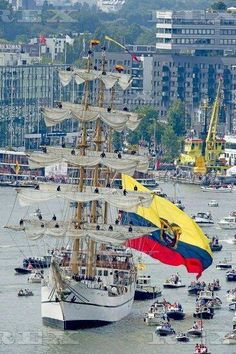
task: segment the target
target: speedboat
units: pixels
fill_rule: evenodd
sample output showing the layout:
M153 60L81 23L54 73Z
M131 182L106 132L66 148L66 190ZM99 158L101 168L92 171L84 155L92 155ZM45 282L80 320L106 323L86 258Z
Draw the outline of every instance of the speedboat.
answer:
M215 200L211 200L208 202L208 206L213 207L218 207L219 205L219 203Z
M214 315L214 310L210 308L206 305L202 305L204 306L197 306L195 311L193 315L193 317L201 319L212 319Z
M135 291L134 300L142 300L153 299L157 297L160 297L162 293L161 292L160 288L156 286L157 285L151 283L151 278L152 277L143 275L144 276L138 276L136 282L136 287Z
M216 269L224 270L229 269L233 268L231 267L233 266L229 263L228 263L227 259L224 259L224 261L220 261L216 266Z
M223 229L236 229L236 216L232 216L230 215L228 216L227 216L221 219L218 223L219 226Z
M176 337L176 340L179 342L189 342L190 339L189 338L187 334L183 333L179 333Z
M187 332L187 334L195 337L202 337L203 331L202 321L200 321L200 323L195 322L192 328L190 328Z
M226 334L223 341L223 344L236 344L236 330L233 330L233 331Z
M218 238L213 237L209 244L210 244L210 247L213 253L214 252L221 251L223 247L223 245L219 243L219 242Z
M214 222L210 213L200 212L196 213L198 214L192 216L192 219L198 224L202 226L210 226L214 225Z
M226 275L226 280L229 281L236 281L236 270L234 269L232 270L227 272Z
M165 308L163 304L164 303L155 302L149 309L147 313L145 314L144 321L146 324L147 325L156 325L156 326L162 323L163 317L165 314Z
M163 287L165 288L169 288L174 289L185 287L185 283L184 285L181 280L179 275L177 274L178 275L173 275L163 283Z
M23 290L22 288L20 291L19 289L18 296L20 297L22 297L25 296L23 297L32 296L34 295L33 292L28 289Z
M175 334L175 330L172 327L169 322L166 322L156 327L155 333L160 335L161 336L165 336Z
M179 208L179 209L183 211L185 208L186 207L182 204L181 200L177 200L173 201L173 204Z
M206 285L205 283L196 282L192 282L191 285L188 286L188 294L191 295L198 295L199 292L203 290L204 290L204 289Z
M236 289L232 289L227 291L227 297L226 295L227 299L227 302L236 302Z
M168 317L168 318L176 320L180 320L184 319L185 315L185 314L183 310L181 304L180 306L176 305L168 305L168 307L166 307L166 314Z
M201 188L203 192L207 192L222 193L231 193L233 191L233 187L230 185L229 187L228 185L224 186L214 185L210 185L212 186L202 186Z
M232 301L234 302L229 303L229 310L232 311L236 311L236 302Z
M26 268L22 267L17 267L16 269L15 267L15 272L18 274L27 274L31 273L31 269Z
M41 282L43 278L44 280L43 271L36 271L32 273L31 273L28 279L29 282L32 283L41 283Z

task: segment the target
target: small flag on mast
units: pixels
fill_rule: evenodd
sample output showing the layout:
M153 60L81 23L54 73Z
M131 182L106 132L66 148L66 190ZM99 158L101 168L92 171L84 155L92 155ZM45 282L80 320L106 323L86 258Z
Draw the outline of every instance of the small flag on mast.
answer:
M40 35L39 38L39 44L41 45L45 45L46 43L46 37L44 35Z
M112 38L106 35L105 34L105 39L109 41L114 43L122 48L128 53L131 55L132 59L133 60L139 62L141 62L141 60L133 53L126 47Z

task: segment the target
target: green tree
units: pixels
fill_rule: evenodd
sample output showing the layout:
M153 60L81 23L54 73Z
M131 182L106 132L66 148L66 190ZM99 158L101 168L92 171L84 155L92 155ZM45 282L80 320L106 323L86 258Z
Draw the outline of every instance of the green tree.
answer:
M42 7L41 14L41 22L44 26L46 24L48 17L48 15L49 5L47 0L45 0Z
M211 5L211 9L218 11L225 11L227 8L226 4L222 1L217 1L219 2L216 2Z
M174 132L177 136L181 136L185 135L185 107L182 101L180 100L175 100L171 105L167 113L167 118L168 124L172 127Z
M177 135L175 133L172 127L167 125L161 138L161 142L164 152L164 156L163 160L167 161L168 162L173 162L173 161L180 153L180 149L181 145Z

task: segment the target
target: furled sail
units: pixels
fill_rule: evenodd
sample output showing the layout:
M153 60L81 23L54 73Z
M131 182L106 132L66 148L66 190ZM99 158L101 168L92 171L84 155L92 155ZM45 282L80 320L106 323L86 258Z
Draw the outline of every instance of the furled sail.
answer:
M142 172L147 172L148 166L148 162L147 158L131 155L123 155L123 158L119 158L116 154L110 153L106 153L104 157L100 152L94 152L92 153L86 152L86 156L80 156L74 149L72 155L70 149L51 149L49 148L47 153L32 153L29 157L29 167L32 169L36 168L40 168L52 165L58 163L63 162L67 163L72 166L77 167L94 167L99 164L107 167L112 170L122 173L133 175L135 171Z
M98 120L96 119L101 119L101 121L120 133L123 129L127 128L131 130L135 130L139 124L141 120L138 116L138 114L126 112L127 111L118 111L114 110L109 112L103 108L90 106L86 110L83 104L77 104L66 102L62 102L62 108L43 108L42 110L44 117L46 126L51 127L57 124L61 123L67 119L73 118L83 122L90 122Z
M40 224L36 225L31 225L29 224L25 225L24 230L28 238L33 240L45 237L52 237L57 239L64 238L77 239L79 238L86 239L90 238L101 242L116 244L120 244L130 239L140 237L144 235L149 235L150 232L154 231L154 228L144 227L138 226L132 227L132 231L129 231L128 226L118 225L113 225L113 229L109 230L107 224L91 224L87 224L83 225L83 229L79 229L75 228L73 224L64 226L58 223L59 227L54 227L49 224L43 227L42 228ZM97 229L98 225L99 225L99 230Z
M123 195L119 193L112 191L108 187L106 193L82 192L77 191L75 192L61 192L56 191L52 192L39 190L22 190L24 189L18 191L18 196L21 206L28 206L36 203L43 202L57 198L72 201L85 203L97 200L106 202L116 208L126 211L131 211L135 212L140 205L147 207L151 204L153 198L151 194L141 195L143 194L136 195L133 193L129 195ZM104 191L107 188L103 188Z
M132 77L130 75L122 73L108 72L107 71L106 76L103 71L91 70L88 73L88 70L84 69L75 69L72 71L65 71L63 70L59 71L59 78L61 83L64 87L68 85L71 81L73 79L75 79L75 81L78 85L82 84L87 81L93 81L99 79L104 83L106 89L110 89L116 85L117 84L119 85L122 90L126 90L132 81Z

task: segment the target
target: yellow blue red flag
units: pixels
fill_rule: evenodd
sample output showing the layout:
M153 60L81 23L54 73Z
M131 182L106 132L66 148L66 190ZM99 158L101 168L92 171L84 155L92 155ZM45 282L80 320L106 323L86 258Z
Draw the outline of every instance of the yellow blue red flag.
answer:
M156 225L158 229L147 236L127 241L127 245L130 247L145 253L157 259L166 264L176 266L185 265L189 273L197 273L197 277L201 276L202 272L212 264L212 254L208 239L205 235L202 230L191 218L172 203L166 199L158 196L154 196L152 204L149 208L139 207L136 213L124 213L122 218L127 217L135 225ZM126 175L122 175L122 187L128 191L132 191L137 190L143 192L151 191L143 186L130 176Z

